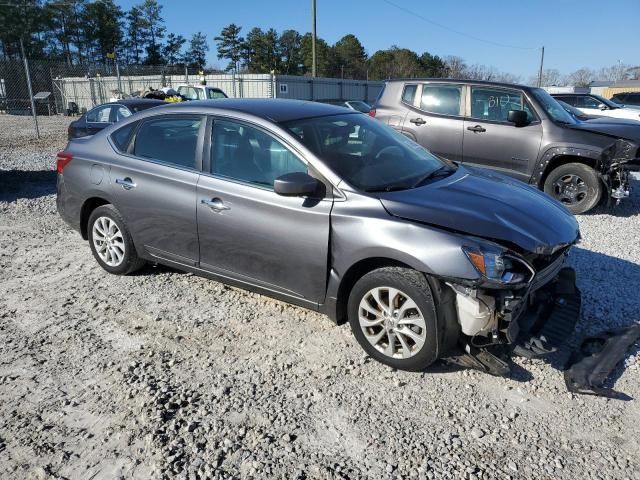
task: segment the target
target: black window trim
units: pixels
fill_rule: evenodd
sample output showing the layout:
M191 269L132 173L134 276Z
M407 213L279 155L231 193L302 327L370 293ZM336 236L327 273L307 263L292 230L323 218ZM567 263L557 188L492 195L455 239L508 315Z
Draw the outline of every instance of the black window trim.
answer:
M469 84L468 87L469 109L468 115L465 115L465 120L498 125L514 126L512 122L495 120L478 119L471 116L471 110L472 94L473 88L480 88L501 90L511 92L518 92L522 97L524 101L534 116L534 120L527 124L526 126L537 125L541 123L540 118L536 110L533 106L525 91L519 89L500 86L477 84Z
M206 127L206 115L197 113L186 113L182 114L178 113L172 113L170 114L160 114L147 117L133 121L139 124L134 128L134 132L129 139L126 152L118 150L109 134L109 139L118 154L137 160L147 162L191 172L202 173L202 158L204 138ZM170 119L171 118L199 118L201 122L198 134L198 138L195 151L195 167L187 167L173 163L151 158L136 156L133 152L133 148L139 131L142 125L151 121Z
M258 184L220 175L215 174L211 172L211 152L212 144L211 140L212 130L216 119L222 121L231 121L260 131L269 136L274 138L295 155L300 161L306 165L309 174L324 184L326 193L322 201L328 200L333 201L336 192L340 196L342 194L340 190L321 174L305 156L302 152L279 134L262 126L240 118L229 115L221 114L209 114L207 117L205 139L202 151L202 167L201 174L213 178L267 191L274 192L273 187Z

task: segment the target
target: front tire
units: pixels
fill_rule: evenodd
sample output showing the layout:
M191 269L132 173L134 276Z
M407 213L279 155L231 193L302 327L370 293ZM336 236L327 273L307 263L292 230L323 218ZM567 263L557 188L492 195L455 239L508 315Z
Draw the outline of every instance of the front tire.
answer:
M595 170L587 165L580 163L570 163L560 166L551 171L547 177L544 184L544 191L551 196L562 203L574 214L579 214L584 213L596 206L602 196L603 186Z
M144 264L144 260L139 258L136 251L130 234L121 215L113 205L104 205L95 209L91 214L88 221L88 238L91 250L96 260L103 269L110 273L118 275L127 275L140 269Z
M348 319L355 337L365 351L373 358L396 369L412 371L424 370L438 358L439 348L437 333L437 315L430 286L422 273L406 268L388 267L375 270L363 276L354 286L350 294L348 304Z

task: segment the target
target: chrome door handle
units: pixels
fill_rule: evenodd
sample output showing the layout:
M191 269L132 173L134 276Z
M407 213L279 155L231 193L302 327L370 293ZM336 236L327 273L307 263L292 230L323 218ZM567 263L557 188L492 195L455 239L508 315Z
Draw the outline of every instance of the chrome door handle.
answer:
M423 119L424 118L419 117L417 118L410 119L410 122L418 126L421 125L428 123Z
M200 200L202 204L207 206L213 211L217 213L226 210L230 210L231 207L225 204L221 199L216 197L210 200L204 199Z
M138 185L137 184L133 182L131 178L127 177L123 178L125 179L117 179L116 178L115 183L122 186L124 190L129 190L136 187Z

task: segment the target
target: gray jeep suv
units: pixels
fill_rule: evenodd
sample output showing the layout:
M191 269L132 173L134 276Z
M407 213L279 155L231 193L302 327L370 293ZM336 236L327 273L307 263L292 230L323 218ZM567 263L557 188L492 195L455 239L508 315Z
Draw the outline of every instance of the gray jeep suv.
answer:
M560 201L573 213L583 213L594 207L604 196L620 200L628 195L628 164L638 157L640 132L628 130L622 140L619 132L611 126L583 123L574 119L543 89L519 85L466 80L434 79L401 79L387 82L370 114L442 157L467 165L487 167L536 186Z

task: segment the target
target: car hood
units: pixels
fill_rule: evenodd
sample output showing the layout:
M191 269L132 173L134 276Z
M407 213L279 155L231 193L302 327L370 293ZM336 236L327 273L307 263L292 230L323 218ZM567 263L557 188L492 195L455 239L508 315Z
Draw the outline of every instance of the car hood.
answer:
M459 167L455 173L446 178L418 188L400 191L379 193L378 197L387 211L394 216L497 241L509 242L528 252L549 255L562 246L573 244L579 239L579 227L573 215L561 204L545 194L528 185L500 174L474 168Z
M640 141L640 123L634 120L620 119L614 119L610 117L602 117L584 121L576 125L572 125L570 128L595 133L602 134L617 138L623 138L636 141Z

